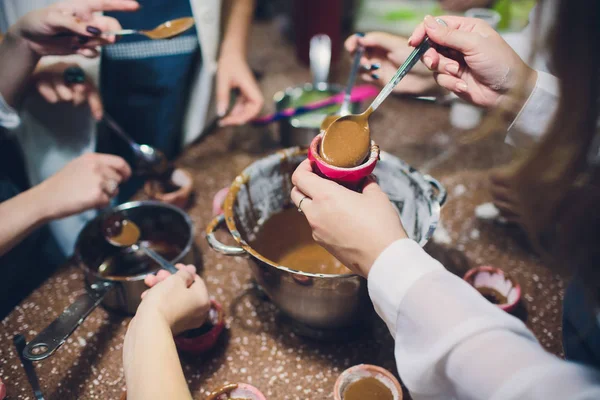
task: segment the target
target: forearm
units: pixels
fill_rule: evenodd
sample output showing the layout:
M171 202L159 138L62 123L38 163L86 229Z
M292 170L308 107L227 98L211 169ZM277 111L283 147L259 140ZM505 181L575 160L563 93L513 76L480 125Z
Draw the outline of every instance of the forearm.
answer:
M29 46L25 40L13 34L9 31L0 43L0 93L8 104L13 107L17 105L20 97L24 90L29 78L35 69L40 57L32 52Z
M237 54L245 57L247 53L248 41L250 27L254 12L255 6L255 0L226 0L225 10L230 10L227 17L225 32L223 41L221 45L221 56L225 54Z
M39 186L37 186L10 199L0 203L0 235L0 256L5 254L19 243L31 233L45 223L49 221L50 217L44 206L44 197Z
M123 352L123 358L127 389L127 400L155 400L172 399L177 400L192 399L183 373L171 330L161 317L153 310L144 306L143 301L127 332Z
M465 282L444 269L413 242L398 241L384 251L375 263L369 275L369 292L378 312L390 327L396 343L395 354L399 374L415 398L515 399L576 398L585 391L596 393L600 392L600 378L598 372L580 368L565 362L544 351L531 333L522 322L485 300L478 292ZM556 379L562 375L570 379Z

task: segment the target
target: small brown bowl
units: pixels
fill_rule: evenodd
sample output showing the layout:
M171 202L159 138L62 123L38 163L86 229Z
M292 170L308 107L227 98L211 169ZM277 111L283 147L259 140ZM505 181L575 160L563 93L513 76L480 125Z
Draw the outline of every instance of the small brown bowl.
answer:
M367 364L358 364L344 371L338 378L335 383L333 395L335 400L343 400L343 396L346 389L350 384L364 378L372 377L377 379L385 385L392 393L394 400L403 400L403 393L400 384L391 372L381 367Z
M521 297L521 286L511 277L498 268L490 266L481 266L472 269L467 272L463 279L472 286L488 300L506 312L510 312L514 310L518 303Z
M214 392L209 394L207 400L236 399L259 400L266 400L265 396L255 387L251 385L244 383L239 383L237 384L231 384L225 385Z
M185 208L189 203L193 188L193 177L190 171L185 169L177 168L173 170L173 171L168 182L163 182L156 180L150 180L145 183L144 188L145 194L149 197L156 200L182 208Z
M217 342L225 326L225 315L220 304L213 300L211 303L211 308L209 312L209 320L212 325L209 331L204 331L200 334L196 336L192 331L185 332L175 338L176 345L179 351L194 355L199 355L212 349ZM203 326L198 329L202 330Z

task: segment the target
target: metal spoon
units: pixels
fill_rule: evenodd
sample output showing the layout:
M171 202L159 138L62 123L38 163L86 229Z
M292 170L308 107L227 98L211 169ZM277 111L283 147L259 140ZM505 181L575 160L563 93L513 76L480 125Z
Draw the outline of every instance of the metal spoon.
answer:
M422 43L414 49L392 78L380 92L367 109L367 110L360 114L351 114L337 118L330 124L322 138L321 147L322 157L326 153L325 149L338 147L341 136L337 135L333 135L329 139L327 133L336 125L343 123L347 121L351 121L359 125L363 129L357 130L363 134L370 136L370 132L368 122L370 116L382 103L391 93L395 87L409 72L424 54L424 53L432 47L430 39L426 36ZM370 138L366 138L362 142L367 144L362 148L349 149L357 152L355 159L360 160L364 160L370 152ZM436 20L446 26L448 25L442 20L438 18Z
M168 170L169 164L165 154L151 146L144 144L140 145L131 138L116 121L105 112L103 116L103 122L107 124L111 129L127 142L134 153L136 160L136 168L142 172L148 172L157 175L164 175Z
M36 372L31 361L27 359L23 356L23 352L27 344L24 335L18 334L13 337L13 341L18 355L25 370L27 378L34 392L35 398L38 400L44 400L41 390Z
M360 68L360 61L364 52L364 46L359 45L355 53L354 60L351 68L350 73L347 84L345 89L345 93L343 102L338 112L329 116L325 117L321 125L321 130L326 130L333 121L339 117L344 116L351 114L351 110L350 110L352 90L355 82L357 73ZM356 33L356 36L364 37L364 33Z
M165 39L169 39L177 36L192 28L195 24L195 21L193 17L185 17L164 22L151 30L142 30L126 29L118 31L107 32L103 32L103 35L108 36L121 36L138 34L139 35L143 35L154 40Z
M103 233L106 240L111 244L117 247L129 247L135 252L140 251L144 253L160 265L160 267L174 274L178 272L177 268L173 264L169 262L156 252L139 242L140 234L140 229L135 223L119 216L113 216L105 219L102 226Z

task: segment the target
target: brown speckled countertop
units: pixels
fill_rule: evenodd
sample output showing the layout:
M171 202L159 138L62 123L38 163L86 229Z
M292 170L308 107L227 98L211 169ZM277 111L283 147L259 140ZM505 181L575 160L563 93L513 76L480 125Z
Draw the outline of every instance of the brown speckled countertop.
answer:
M564 283L561 277L549 272L530 251L519 230L475 217L474 207L490 200L487 188L488 170L510 159L510 149L499 139L490 139L470 145L461 144L459 134L448 124L448 109L440 106L402 99L389 99L372 119L373 136L382 149L401 158L421 171L432 174L448 188L448 200L442 211L442 225L447 234L442 242L431 242L426 249L453 271L461 275L470 267L487 264L503 268L514 276L523 286L523 302L519 313L547 349L558 355L562 354L560 327L561 307ZM211 294L227 311L227 329L217 349L202 358L182 357L183 366L195 399L203 399L206 392L225 382L246 382L256 386L270 399L330 399L335 379L344 369L357 363L373 363L394 371L393 342L384 325L378 320L358 338L350 341L318 342L300 337L270 303L256 294L252 286L246 260L226 257L209 250L202 235L197 234L196 242L201 250L202 273ZM121 350L128 319L112 315L100 308L96 309L55 355L36 365L44 395L50 400L87 399L119 399L124 387ZM233 130L223 130L185 153L177 163L193 171L197 197L190 211L198 232L202 232L212 217L212 197L220 189L228 185L241 170L257 159L275 149L274 134L259 129L240 128ZM83 290L82 274L74 266L66 265L21 303L0 325L0 378L6 383L10 399L33 399L33 395L12 344L12 335L23 332L29 341L59 315ZM308 70L296 64L292 49L270 25L256 24L252 38L251 64L265 72L261 85L267 99L281 88L309 80Z

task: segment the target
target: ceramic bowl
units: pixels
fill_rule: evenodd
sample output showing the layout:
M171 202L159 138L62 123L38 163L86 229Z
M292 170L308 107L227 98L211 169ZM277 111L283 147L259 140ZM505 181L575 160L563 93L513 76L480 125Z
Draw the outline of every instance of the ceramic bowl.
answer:
M185 208L189 203L193 188L193 177L190 171L179 168L173 170L170 179L170 184L177 187L176 190L169 192L163 192L162 189L156 180L147 181L144 186L144 190L147 196L153 199L182 208Z
M198 355L206 352L212 349L217 342L224 328L224 312L220 304L213 300L211 303L211 308L209 312L209 318L213 325L212 329L202 335L193 337L186 337L185 333L179 336L175 337L175 342L178 349L183 352L194 355Z
M517 305L521 297L521 287L513 278L504 273L501 269L490 266L480 266L470 270L464 275L464 280L476 289L491 301L503 310L509 312L513 310ZM507 301L494 301L490 300L493 297L497 299L492 293L498 293L504 297Z
M346 389L350 384L364 378L373 377L377 379L390 389L393 395L394 400L403 400L403 393L400 384L393 374L384 368L378 366L366 364L359 364L346 370L340 375L336 381L333 394L334 400L343 400L343 396Z
M227 385L222 388L216 390L223 393L215 397L210 397L216 400L236 399L253 400L266 400L265 396L255 387L251 385L244 383L238 383L236 387L229 390L226 388L229 386L234 386L232 385Z
M337 182L346 186L357 186L365 178L373 172L379 159L380 153L380 148L371 140L371 152L368 160L364 163L356 167L350 168L342 168L331 165L324 161L319 154L319 149L323 134L322 133L315 137L310 146L308 152L309 159L320 173L327 178Z

